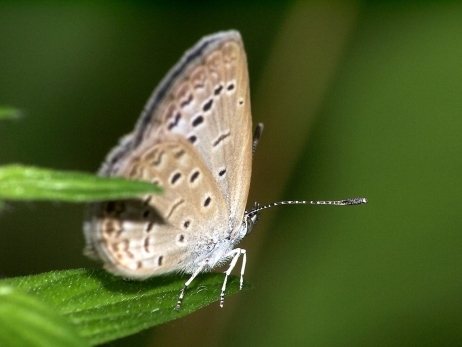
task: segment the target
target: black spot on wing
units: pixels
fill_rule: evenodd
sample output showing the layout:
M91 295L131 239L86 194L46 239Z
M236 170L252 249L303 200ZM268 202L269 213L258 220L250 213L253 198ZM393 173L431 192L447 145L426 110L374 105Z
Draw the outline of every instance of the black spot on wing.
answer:
M230 132L229 132L222 134L214 141L212 145L214 146L212 147L216 147L218 145L224 140L228 137L230 136Z
M200 173L197 169L196 171L194 171L190 178L190 182L193 183L195 182L198 177L199 177Z
M178 112L177 112L174 117L174 120L173 121L169 123L168 128L168 130L170 130L177 126L179 122L179 121L181 118L181 114Z
M204 119L202 115L199 115L197 116L193 119L192 124L195 128L196 127L203 123Z
M223 88L224 87L220 84L219 86L215 88L214 92L214 96L215 94L216 96L220 94Z
M213 100L212 98L210 99L205 103L204 104L202 108L204 112L206 112L210 110L213 104Z
M171 183L172 185L176 183L181 177L181 173L180 172L176 172L171 178Z
M181 107L183 108L189 105L193 100L193 96L194 95L190 94L189 95L188 99L187 99L180 104Z

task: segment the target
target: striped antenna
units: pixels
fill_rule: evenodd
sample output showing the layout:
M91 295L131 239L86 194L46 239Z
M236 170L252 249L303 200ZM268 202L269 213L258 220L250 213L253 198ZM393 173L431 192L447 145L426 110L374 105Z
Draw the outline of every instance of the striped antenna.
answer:
M367 203L367 198L353 198L341 200L331 201L281 201L262 206L257 203L256 202L254 208L246 213L247 216L254 215L260 211L264 209L270 208L275 206L284 205L310 204L313 205L332 205L341 206L358 205Z

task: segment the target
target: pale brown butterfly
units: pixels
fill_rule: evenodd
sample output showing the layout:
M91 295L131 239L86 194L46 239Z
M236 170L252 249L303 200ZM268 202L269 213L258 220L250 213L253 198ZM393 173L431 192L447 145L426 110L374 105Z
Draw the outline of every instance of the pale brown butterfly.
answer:
M187 287L199 273L209 271L231 259L230 265L225 274L220 296L220 306L223 306L227 281L240 256L243 256L240 278L241 290L246 263L246 250L234 247L251 231L261 209L280 204L313 204L352 205L365 203L367 199L359 198L336 201L287 201L260 207L257 203L251 211L245 211L251 178L252 155L264 127L260 123L252 137L249 82L246 56L240 34L236 31L226 31L204 37L182 57L161 82L148 101L133 132L122 138L119 144L108 155L99 172L103 176L117 176L152 182L163 188L162 195L146 195L133 199L93 203L89 206L84 225L86 243L85 254L103 261L105 268L112 273L131 279L141 279L175 272L192 274L180 292L176 308L180 308Z

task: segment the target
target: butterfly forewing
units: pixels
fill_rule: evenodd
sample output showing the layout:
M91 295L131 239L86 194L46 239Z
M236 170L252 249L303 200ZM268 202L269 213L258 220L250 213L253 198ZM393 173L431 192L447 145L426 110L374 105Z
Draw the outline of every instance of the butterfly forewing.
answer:
M158 184L165 189L163 195L147 195L139 198L113 202L94 203L90 206L85 225L85 234L87 242L87 253L103 260L107 268L114 273L133 278L143 278L172 271L194 272L209 246L228 236L241 225L250 182L251 164L251 127L250 104L246 58L240 35L236 32L225 32L206 37L190 50L169 73L151 97L133 133L125 137L121 142L108 156L99 174L145 180Z
M188 51L180 62L169 74L149 102L138 126L139 132L143 134L143 142L150 141L147 139L165 140L176 134L186 137L199 153L202 159L216 180L228 204L231 219L241 223L250 185L251 163L251 130L250 97L246 55L239 33L232 31L204 38L192 50ZM165 93L165 102L154 108L151 104L155 103L157 99L155 95L164 91L164 85L170 85L170 91ZM180 77L170 79L171 75Z

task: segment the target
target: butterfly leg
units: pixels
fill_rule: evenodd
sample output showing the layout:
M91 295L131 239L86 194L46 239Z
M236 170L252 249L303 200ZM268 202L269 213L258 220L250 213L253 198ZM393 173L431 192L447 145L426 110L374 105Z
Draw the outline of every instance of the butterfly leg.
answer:
M185 283L180 293L175 310L178 311L181 307L185 292L187 288L199 273L201 273L206 265L208 264L208 259L207 259L203 261L198 268Z
M252 145L252 155L254 155L258 143L263 131L264 125L263 127L263 123L258 123L253 136Z
M241 270L240 283L240 290L242 290L243 284L243 278L245 270L246 264L246 249L236 248L229 252L226 256L227 257L232 257L232 259L229 267L227 271L225 271L225 277L222 288L220 296L220 307L223 307L224 303L225 289L226 291L227 281L230 274L234 268L241 254L242 254L243 258Z

